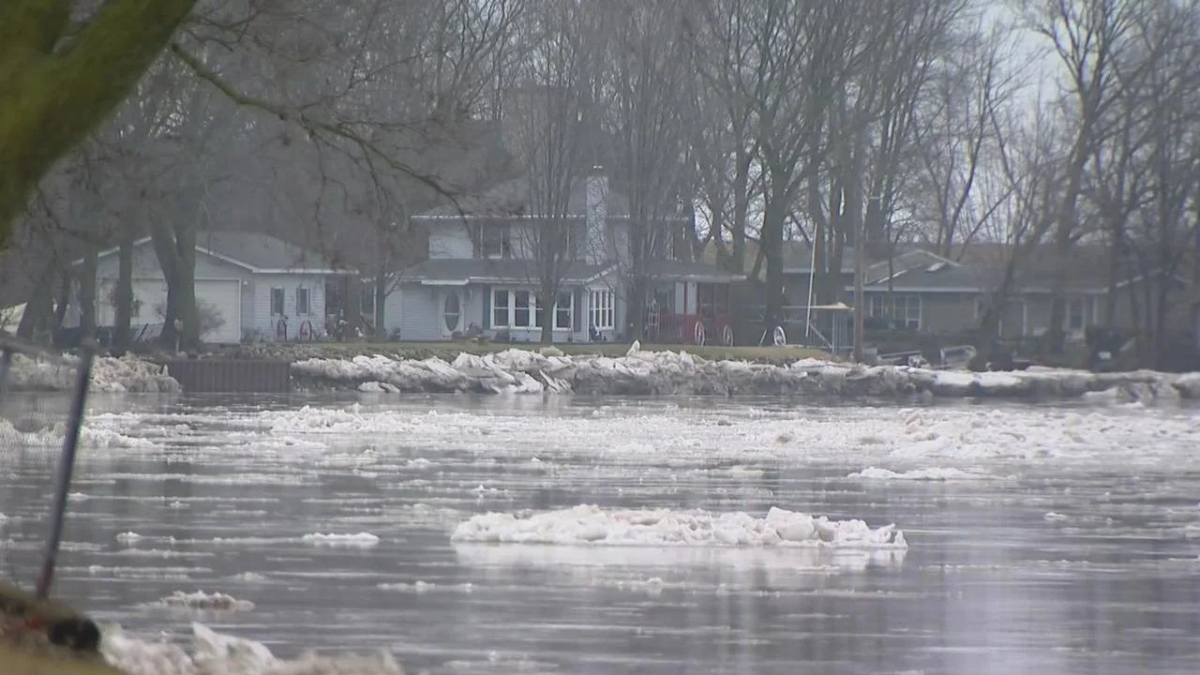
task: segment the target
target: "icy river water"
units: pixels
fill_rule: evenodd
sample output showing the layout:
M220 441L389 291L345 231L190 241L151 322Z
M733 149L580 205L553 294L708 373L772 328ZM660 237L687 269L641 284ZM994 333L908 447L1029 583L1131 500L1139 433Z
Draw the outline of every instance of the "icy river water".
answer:
M630 400L523 397L162 398L94 396L76 479L56 591L141 639L191 641L192 623L266 644L276 655L389 649L409 673L591 673L888 674L1084 673L1088 674L1200 673L1200 409L963 404L922 407L809 405L765 400ZM583 505L614 509L663 508L684 517L692 509L763 517L771 507L902 529L908 550L831 552L777 547L546 545L456 543L454 527L480 513L543 512ZM23 446L10 443L0 457L0 571L32 585L57 458L53 434L26 434ZM252 604L214 612L162 602L176 592L222 593ZM17 401L9 418L61 415L63 402L45 397Z

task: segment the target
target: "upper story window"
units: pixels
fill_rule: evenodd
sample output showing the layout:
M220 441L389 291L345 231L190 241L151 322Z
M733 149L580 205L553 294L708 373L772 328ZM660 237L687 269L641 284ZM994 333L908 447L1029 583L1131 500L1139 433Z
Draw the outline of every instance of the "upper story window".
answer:
M513 257L512 245L509 226L505 224L482 224L477 226L475 234L476 251L477 257L497 259Z

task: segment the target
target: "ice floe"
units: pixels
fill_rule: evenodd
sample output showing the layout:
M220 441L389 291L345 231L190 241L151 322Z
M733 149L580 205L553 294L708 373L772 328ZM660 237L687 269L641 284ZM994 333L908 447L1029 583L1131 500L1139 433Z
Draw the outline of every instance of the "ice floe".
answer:
M716 513L700 510L681 511L666 509L605 509L592 505L581 505L567 509L528 514L488 513L475 516L457 526L451 537L454 542L611 546L693 546L748 547L824 546L839 548L908 548L903 533L892 524L873 529L861 520L835 521L774 507L762 518L742 512Z
M216 592L211 594L200 591L189 593L181 591L176 591L171 595L163 598L153 604L160 607L211 612L246 612L251 611L256 607L253 602L238 599L224 593Z
M180 383L166 373L164 366L132 356L120 357L98 357L93 362L91 385L92 391L111 392L181 392ZM77 371L74 365L78 362L77 357L64 354L62 363L55 363L18 354L14 356L9 376L12 391L71 391L76 383Z
M847 478L887 481L895 480L916 481L942 481L977 480L984 477L982 475L950 467L936 467L898 472L887 469L871 466L861 471L849 474Z
M624 395L678 394L715 394L832 395L850 397L936 396L941 397L1075 398L1088 394L1106 401L1152 401L1200 398L1200 374L1179 375L1147 371L1101 374L1075 370L1034 368L1025 371L972 373L889 366L870 367L805 358L786 366L701 358L685 352L647 352L632 349L625 357L568 356L513 349L481 356L463 353L450 362L434 357L422 360L404 360L381 355L359 356L349 360L312 358L292 363L292 378L299 386L314 389L342 389L366 392L393 392L574 393Z
M57 421L47 426L22 424L22 429L18 429L15 423L0 417L0 447L42 448L49 449L56 452L61 449L66 432L66 421ZM133 437L122 434L113 429L84 426L81 430L77 441L81 447L94 448L118 448L151 447L155 444L147 439ZM22 431L28 427L31 431Z
M149 642L127 635L116 626L103 626L102 655L109 664L128 675L403 675L404 671L391 654L385 650L373 655L322 656L309 652L292 661L276 658L266 646L258 642L217 633L199 623L192 623L193 643L190 651L170 642Z
M361 548L375 547L380 541L379 537L370 533L360 532L348 534L330 534L318 533L306 534L301 538L304 542L319 546L327 546Z

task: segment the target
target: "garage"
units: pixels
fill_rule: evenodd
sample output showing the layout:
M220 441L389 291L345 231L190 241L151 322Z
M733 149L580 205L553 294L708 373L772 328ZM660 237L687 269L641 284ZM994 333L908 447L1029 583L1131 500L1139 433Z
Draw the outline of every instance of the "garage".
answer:
M199 280L195 281L195 291L201 323L201 341L209 343L235 344L240 342L242 337L241 322L241 289L240 282L236 280Z
M241 301L240 282L236 280L195 280L195 291L201 324L201 338L202 342L231 344L241 342ZM162 323L167 299L167 286L163 279L133 279L135 304L132 319L133 326L156 325ZM98 309L98 325L113 325L114 313L111 303L103 302ZM111 293L113 283L105 279L100 292Z

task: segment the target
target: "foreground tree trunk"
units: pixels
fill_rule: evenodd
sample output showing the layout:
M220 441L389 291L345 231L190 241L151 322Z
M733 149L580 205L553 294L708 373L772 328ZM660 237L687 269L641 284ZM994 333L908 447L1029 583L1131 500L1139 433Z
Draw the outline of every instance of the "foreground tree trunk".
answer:
M94 339L96 331L97 317L97 307L96 278L98 271L98 252L95 247L91 246L85 256L82 273L79 282L80 327L82 336L86 339Z
M78 144L123 101L193 7L196 0L107 0L95 18L73 37L71 49L55 51L66 30L72 3L68 0L6 0L0 4L0 90L5 93L0 99L0 247L6 243L13 219L22 211L32 191L57 160Z
M112 340L112 352L118 356L122 355L130 348L132 340L131 322L134 297L132 287L134 235L131 224L125 224L118 255L118 277L113 296L114 304L114 330Z

